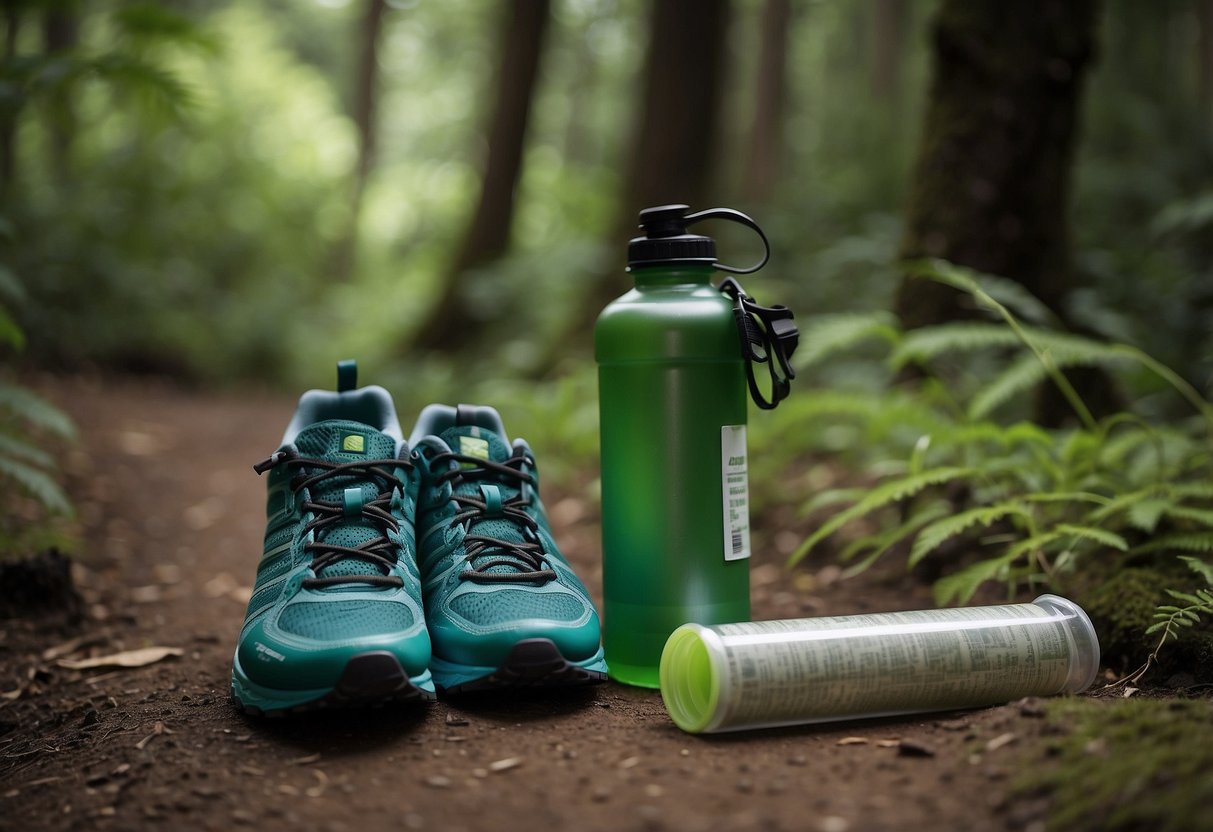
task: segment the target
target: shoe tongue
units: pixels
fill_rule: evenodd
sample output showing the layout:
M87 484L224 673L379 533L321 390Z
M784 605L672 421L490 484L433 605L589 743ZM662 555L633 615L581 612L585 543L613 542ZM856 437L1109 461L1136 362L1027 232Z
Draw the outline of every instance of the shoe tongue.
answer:
M501 435L494 430L475 426L456 426L444 431L440 436L456 454L503 463L513 455L512 449ZM495 487L503 502L516 497L520 490L520 481L514 478L489 472L486 476L478 476L456 487L455 493L482 498L481 485ZM502 518L484 518L473 523L468 533L519 543L525 540L522 528L517 522ZM498 565L486 569L489 573L516 574L520 569L506 565ZM482 554L474 565L479 565L483 560L502 557L502 552L494 549ZM475 467L470 463L463 462L465 468Z
M346 420L330 420L308 426L297 435L294 443L301 456L338 464L396 458L396 440L365 424ZM314 500L340 504L346 500L346 490L359 489L363 503L374 500L387 483L366 474L351 474L326 478L312 487L311 495ZM355 519L344 519L327 527L319 533L321 542L337 546L357 547L381 536L383 531L362 517ZM341 558L318 572L317 577L328 577L382 574L376 566L359 558ZM356 584L345 587L335 587L336 591L357 589Z
M396 455L396 440L363 423L344 420L329 420L307 426L296 436L294 444L302 456L338 463L344 463L380 459L394 459Z
M440 435L453 452L466 456L498 462L503 462L512 456L512 449L503 437L495 431L477 426L457 426L448 429Z

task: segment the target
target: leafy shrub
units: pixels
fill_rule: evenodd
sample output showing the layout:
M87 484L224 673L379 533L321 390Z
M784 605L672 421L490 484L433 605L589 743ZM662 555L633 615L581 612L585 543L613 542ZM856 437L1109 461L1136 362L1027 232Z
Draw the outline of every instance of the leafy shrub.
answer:
M1213 550L1213 408L1190 384L1143 352L1129 345L1105 343L1057 330L1040 304L1015 285L939 262L915 264L915 273L965 290L994 320L947 324L902 333L887 314L834 317L805 325L806 348L797 357L804 378L829 365L845 363L846 354L875 343L886 352L884 385L850 386L843 380L824 390L800 390L774 417L773 430L761 439L779 448L844 453L876 479L871 488L831 490L803 499L803 513L829 509L832 513L790 556L795 564L859 520L877 521L840 546L839 554L854 575L899 545L912 566L932 556L945 560L950 571L934 585L938 603L967 602L986 581L1001 581L1010 589L1063 588L1085 566L1097 561L1131 563L1186 556L1194 563ZM1096 419L1064 373L1077 367L1099 367L1155 393L1168 388L1195 413L1171 420L1151 419L1129 410ZM1029 419L1033 391L1047 383L1055 385L1074 412L1075 426L1049 430ZM1187 593L1177 597L1192 607L1169 622L1170 634L1203 610L1204 596ZM957 552L971 553L977 560L956 566ZM910 380L893 381L908 366L917 370Z

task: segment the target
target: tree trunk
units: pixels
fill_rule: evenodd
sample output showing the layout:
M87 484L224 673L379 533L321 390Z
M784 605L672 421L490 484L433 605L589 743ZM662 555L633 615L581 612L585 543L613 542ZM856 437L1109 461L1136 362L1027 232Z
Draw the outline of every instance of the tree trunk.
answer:
M0 105L0 198L8 196L12 190L15 171L15 154L16 122L21 101L10 98L9 102ZM20 10L16 3L5 3L3 17L5 26L4 49L2 59L5 64L10 64L16 59L16 48L21 19Z
M1072 278L1067 214L1081 84L1095 49L1096 0L1033 0L1011 4L998 0L944 0L934 24L934 74L921 146L909 198L907 223L900 251L902 258L936 257L1018 281L1059 314ZM896 309L905 327L913 328L970 315L957 292L945 286L921 280L905 280L897 294Z
M351 280L355 266L358 232L364 192L376 151L378 83L378 57L383 29L383 20L386 9L386 0L369 0L359 33L358 62L355 82L353 115L359 138L359 146L351 198L349 219L346 231L338 242L334 256L334 274L337 280L345 282Z
M414 340L414 346L424 349L456 349L476 337L480 323L464 301L464 288L469 272L498 258L506 252L510 241L515 203L515 191L521 170L525 138L540 62L544 38L550 17L550 0L515 0L508 8L502 29L501 55L493 100L497 103L488 128L488 153L479 200L456 257L449 269L439 298Z
M763 10L761 25L761 36L754 96L755 108L744 175L743 190L751 204L769 203L782 169L784 116L787 93L787 69L788 35L792 20L791 0L767 0Z
M1082 82L1094 55L1099 0L1033 0L1011 4L996 0L944 0L934 23L934 74L919 157L911 189L900 255L905 258L936 257L1018 282L1066 321L1064 301L1072 284L1068 207ZM905 279L896 297L896 310L904 326L910 329L974 315L968 299L948 286L918 279ZM1103 414L1119 406L1119 397L1105 373L1080 370L1070 378L1093 412ZM1052 386L1042 389L1036 416L1044 424L1060 424L1074 415Z
M901 69L905 42L905 30L908 18L906 0L877 0L874 6L875 17L873 25L874 57L872 87L874 95L883 102L896 102L899 98Z
M646 207L681 202L698 209L707 206L714 167L724 86L729 8L728 0L653 0L651 5L650 36L643 73L641 101L636 115L617 216L610 237L612 269L589 278L583 306L570 316L568 328L557 338L557 350L571 338L585 339L602 307L628 288L629 282L621 267L626 241L636 233L638 211Z
M69 91L61 88L48 102L48 131L50 135L51 162L56 179L61 186L71 181L70 166L71 147L76 128L76 119ZM78 22L74 5L64 4L48 7L43 16L43 33L45 53L49 56L73 51L78 43Z
M1198 77L1198 103L1206 114L1205 127L1209 135L1213 135L1213 0L1201 0L1198 4L1199 25L1197 45Z

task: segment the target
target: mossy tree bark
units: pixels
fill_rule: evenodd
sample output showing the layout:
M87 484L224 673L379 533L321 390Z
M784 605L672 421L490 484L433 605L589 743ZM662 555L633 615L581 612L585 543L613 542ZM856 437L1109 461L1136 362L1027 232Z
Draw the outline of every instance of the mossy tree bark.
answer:
M933 80L900 253L904 258L935 257L1016 280L1060 314L1072 279L1067 211L1082 81L1094 56L1099 0L944 0L933 24L934 58ZM972 315L957 292L943 285L908 278L897 293L896 310L907 329Z

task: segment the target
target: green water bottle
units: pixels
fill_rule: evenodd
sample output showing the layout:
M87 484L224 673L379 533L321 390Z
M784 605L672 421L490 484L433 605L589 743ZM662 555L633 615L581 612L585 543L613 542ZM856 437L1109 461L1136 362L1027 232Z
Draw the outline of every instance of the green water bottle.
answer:
M595 326L595 351L599 374L605 647L610 676L627 684L656 688L662 647L673 630L685 623L712 624L750 620L749 573L750 541L746 445L747 385L760 406L772 407L787 394L792 371L787 361L797 339L791 312L782 307L759 307L732 278L715 287L711 281L716 270L750 274L765 264L770 252L765 236L752 218L731 209L712 209L688 215L688 205L666 205L640 211L641 235L628 243L628 267L636 287L604 308ZM718 263L713 239L687 232L688 225L711 218L737 222L754 230L762 239L765 255L757 265L743 269ZM758 384L753 367L766 364L771 382Z

